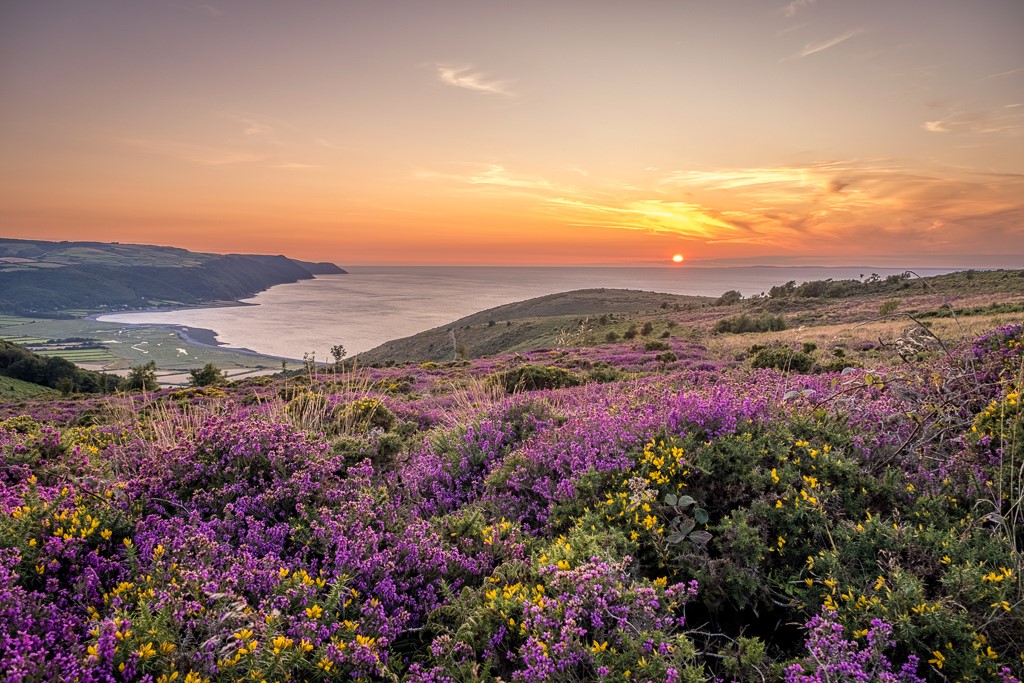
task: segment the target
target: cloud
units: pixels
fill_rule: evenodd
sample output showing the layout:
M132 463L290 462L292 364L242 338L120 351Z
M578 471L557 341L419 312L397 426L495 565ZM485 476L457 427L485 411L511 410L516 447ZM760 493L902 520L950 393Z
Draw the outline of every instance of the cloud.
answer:
M904 167L888 159L854 159L785 166L672 171L645 183L602 181L578 178L571 183L510 171L500 164L487 165L475 172L459 174L428 171L416 174L419 178L453 185L459 192L474 191L525 220L538 219L546 224L605 230L626 230L673 236L703 245L745 245L819 257L884 259L895 254L937 255L955 261L958 254L999 249L1000 244L1024 243L1024 174L975 174L956 169L923 170Z
M988 75L981 79L982 81L988 80L1010 76L1020 74L1024 74L1024 68L1017 68L1009 70Z
M219 115L234 122L240 127L242 135L252 141L258 141L278 145L283 144L280 137L284 134L293 134L296 129L292 124L277 118L260 114L234 111L225 111Z
M936 133L945 133L958 132L1015 136L1024 132L1024 109L1018 104L1009 104L997 109L980 112L954 112L941 119L927 121L922 125L926 131Z
M304 170L320 168L320 166L312 164L308 164L292 162L284 162L282 163L274 164L270 167L289 170Z
M456 186L470 187L485 191L515 190L546 193L551 192L573 192L576 191L556 184L542 177L511 174L504 166L497 164L489 164L479 172L467 174L447 173L431 170L420 170L413 175L420 179L454 183Z
M830 49L863 32L863 28L859 28L849 30L842 34L825 41L810 43L806 44L798 53L790 58L804 58L817 53Z
M473 70L471 66L456 67L443 65L436 65L438 79L447 85L483 94L498 95L508 97L513 96L507 81L500 81L489 78L485 73Z
M783 8L783 13L788 17L793 17L802 9L808 7L813 4L816 0L793 0Z
M140 138L123 138L120 142L143 151L205 166L214 166L253 163L266 161L266 156L245 149L230 147L196 144L162 139Z
M211 4L207 4L203 3L198 5L198 8L209 16L214 17L220 17L225 15L226 13L223 9Z
M265 154L241 147L222 146L198 144L162 139L144 138L123 138L121 143L145 152L203 166L262 165L266 167L287 170L301 170L321 168L317 165L281 160L278 156Z
M663 185L684 189L705 207L729 207L714 214L734 225L746 224L754 237L771 235L773 244L824 253L846 249L853 253L874 254L920 252L967 253L981 246L995 247L1000 240L1024 244L1024 177L1012 174L971 174L960 171L926 172L905 168L882 160L848 161L773 168L730 169L707 172L679 171L663 179Z

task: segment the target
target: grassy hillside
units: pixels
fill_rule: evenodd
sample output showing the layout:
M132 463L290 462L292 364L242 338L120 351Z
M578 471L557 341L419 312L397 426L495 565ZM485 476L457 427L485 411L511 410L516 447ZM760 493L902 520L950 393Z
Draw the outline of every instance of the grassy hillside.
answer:
M56 397L59 393L51 388L28 382L0 375L0 401L17 401L27 399L37 399L49 397Z
M392 340L357 357L364 363L446 361L549 348L603 345L630 338L643 342L670 339L708 338L712 344L728 346L736 352L753 345L770 342L775 333L758 336L759 331L786 329L783 339L801 338L810 342L848 349L869 342L879 345L880 335L892 342L919 320L951 334L1024 319L1024 270L968 271L926 278L898 276L875 280L841 282L823 281L773 288L774 295L730 298L691 297L626 290L597 289L566 292L490 309L410 337ZM728 321L747 320L747 334L728 334Z
M604 289L589 289L554 294L498 307L470 315L447 325L405 338L391 341L358 356L360 362L448 361L457 358L471 358L543 348L578 346L593 342L613 329L628 329L626 321L643 318L662 318L661 334L670 313L709 305L714 299L706 297L687 296L630 290Z

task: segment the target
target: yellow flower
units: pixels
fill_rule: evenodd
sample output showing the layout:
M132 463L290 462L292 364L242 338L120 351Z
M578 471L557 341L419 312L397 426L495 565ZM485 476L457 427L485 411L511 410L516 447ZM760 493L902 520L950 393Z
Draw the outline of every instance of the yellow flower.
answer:
M157 654L152 642L149 642L144 645L137 651L140 658L144 660Z
M314 605L310 607L305 609L305 612L309 618L314 619L318 619L322 616L323 612L322 608L318 605Z
M937 650L932 652L934 658L928 659L929 663L934 664L936 668L941 670L943 668L943 664L945 660L944 654Z
M293 640L282 635L276 636L272 642L273 651L275 655L295 644Z
M608 646L608 642L606 641L599 643L595 640L594 640L591 648L590 648L593 653L597 653L602 652L606 650Z

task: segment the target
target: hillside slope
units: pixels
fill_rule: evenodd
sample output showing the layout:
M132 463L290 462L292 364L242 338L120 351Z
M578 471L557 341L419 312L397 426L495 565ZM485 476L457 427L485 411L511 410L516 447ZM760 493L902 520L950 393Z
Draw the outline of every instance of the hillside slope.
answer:
M712 298L640 291L600 288L558 293L509 304L476 313L443 326L408 337L390 341L356 357L361 362L448 361L457 356L470 358L572 344L578 345L597 328L635 317L702 307L714 302Z

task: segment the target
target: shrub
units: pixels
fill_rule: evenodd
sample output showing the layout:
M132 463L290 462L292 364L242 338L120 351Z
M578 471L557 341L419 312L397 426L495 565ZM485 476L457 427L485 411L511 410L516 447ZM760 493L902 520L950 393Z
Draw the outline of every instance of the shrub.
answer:
M786 329L786 324L783 316L766 313L756 318L743 314L719 320L712 328L715 333L733 333L737 334L755 332L780 331Z
M150 361L143 365L133 366L130 370L128 377L124 381L124 386L127 391L153 391L159 388L156 375L156 365L155 361Z
M667 343L659 341L653 340L655 341L647 341L644 346L646 351L665 351L670 349L670 347Z
M716 301L714 305L717 306L725 306L737 304L742 300L742 294L736 290L729 290L721 295Z
M804 373L810 371L814 364L813 358L808 354L802 351L795 351L787 347L775 346L759 350L752 360L752 367L757 368L766 368Z
M190 385L196 387L214 386L225 382L226 378L223 371L211 362L198 369L194 369L190 371Z
M896 311L900 302L898 299L890 299L883 302L880 306L879 313L883 316L888 316Z
M580 385L579 377L565 369L552 366L545 366L526 364L494 376L493 380L503 387L507 393L514 393L518 391L531 391L543 389L553 389Z

